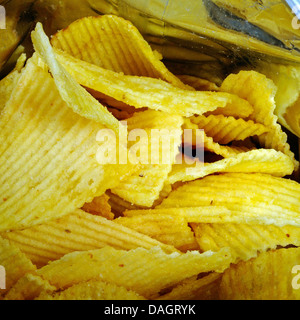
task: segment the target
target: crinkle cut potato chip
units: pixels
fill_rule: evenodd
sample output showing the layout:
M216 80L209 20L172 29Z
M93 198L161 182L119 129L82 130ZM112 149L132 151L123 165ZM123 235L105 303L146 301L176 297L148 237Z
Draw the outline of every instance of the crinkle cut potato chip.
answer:
M158 246L148 250L141 248L134 249L129 251L117 250L110 247L105 247L103 249L71 253L58 260L52 262L42 268L37 270L36 274L40 276L58 289L66 289L76 284L94 279L102 280L120 286L133 291L148 299L157 297L160 291L165 288L173 285L185 279L202 273L215 271L221 273L228 268L232 260L231 252L229 248L224 248L217 252L210 252L200 253L197 251L192 251L185 253L176 253L166 254Z
M299 277L300 253L300 248L291 248L287 249L283 249L261 253L258 257L245 262L241 262L236 265L232 265L224 274L220 286L220 299L225 300L300 300L300 293L298 281Z
M184 217L177 216L165 214L148 214L144 215L137 215L130 217L120 217L114 221L119 224L147 235L161 242L175 247L180 251L185 252L189 250L197 250L198 246L196 240L192 231Z
M91 120L86 119L74 113L64 102L61 98L50 74L38 65L35 56L29 60L9 101L3 110L0 119L0 155L0 170L1 174L0 183L0 231L23 228L65 215L91 201L119 183L121 178L131 173L136 167L128 165L100 165L96 158L99 147L96 137L99 131L103 126Z
M186 130L191 130L193 137L192 145L196 147L196 142L203 143L204 151L208 151L225 158L235 157L237 155L241 153L250 151L249 146L222 145L214 141L213 137L208 136L204 130L199 130L199 126L192 122L190 118L184 118L184 122L183 129Z
M236 95L224 92L215 92L193 91L181 89L159 79L146 77L128 76L108 70L75 58L62 51L55 49L55 55L58 61L67 71L71 75L84 87L97 91L136 108L141 108L148 107L148 108L185 116L190 116L194 114L201 114L218 109L218 108L231 113L236 116L247 117L254 111L249 102L244 99L240 98Z
M37 275L31 273L27 273L27 274L18 280L15 284L8 292L5 296L3 300L11 300L15 301L18 300L33 300L43 292L50 292L55 291L56 288L54 286L50 285L48 281Z
M222 274L216 273L210 273L209 275L198 278L199 277L193 277L185 280L180 283L175 287L171 288L170 292L164 294L160 296L157 300L167 300L172 301L177 300L175 301L184 300L219 300L219 286L222 278Z
M21 54L21 55L17 61L16 65L13 71L10 72L5 78L0 81L0 112L5 106L11 96L12 93L14 89L18 82L21 75L21 71L24 66L26 60L26 56L25 54Z
M191 166L187 164L174 164L168 179L169 184L174 184L180 181L184 182L196 180L212 174L219 173L261 173L268 174L279 177L284 177L290 175L294 172L294 165L292 160L286 155L280 152L273 150L257 149L259 150L254 150L240 153L233 157L223 159L213 163L204 163L204 165L198 166Z
M146 300L145 298L132 291L126 289L126 288L113 284L95 280L91 280L89 281L80 283L62 291L56 291L55 289L50 293L48 289L43 291L34 299L43 301L50 300L56 301L55 300L67 301L76 300L92 300L94 301L99 300L120 301L131 300L129 301L138 300Z
M260 225L240 224L229 223L221 224L199 224L193 223L192 227L195 233L196 238L201 250L205 252L208 250L217 251L224 247L228 246L232 249L234 257L236 255L236 262L241 261L246 261L256 257L259 252L265 252L271 249L275 250L278 246L282 247L286 247L291 245L296 246L300 246L300 228L291 226L277 227L273 225L267 226Z
M190 121L198 126L199 129L203 129L208 136L212 137L215 142L225 145L233 141L244 140L250 137L256 136L260 136L270 131L267 127L259 123L256 123L251 120L247 121L243 119L236 119L233 117L226 117L222 115L211 115L209 116L194 116L190 118Z
M56 33L51 40L53 47L60 49L77 58L106 69L127 75L140 76L162 79L182 89L191 89L170 72L160 60L155 52L153 52L149 44L145 41L140 33L132 23L118 16L106 15L97 17L87 17L74 22L67 28Z
M32 273L36 271L36 266L26 256L18 247L12 244L7 240L0 237L0 257L1 275L0 284L1 282L0 291L0 301L4 297L7 292L11 289L16 282L28 273Z
M43 59L49 68L52 74L57 87L62 98L72 110L82 116L100 123L118 132L119 126L118 120L103 106L95 99L71 77L68 73L60 64L56 59L53 49L50 44L49 38L47 36L44 31L41 23L37 23L35 30L31 34L33 44L36 51Z
M177 77L184 83L194 88L195 90L200 91L219 91L219 87L214 83L205 79L199 78L194 76L186 75L178 75Z
M300 115L297 111L300 100L299 83L300 85L300 70L298 66L294 65L288 65L273 63L267 63L259 60L255 68L259 72L265 74L268 78L273 80L278 89L275 96L276 108L275 112L278 117L279 122L293 133L299 137L300 135L300 123L299 119ZM294 112L291 113L293 116L288 115L295 108Z
M248 117L254 121L260 123L271 129L269 132L259 137L259 142L264 148L273 149L280 151L290 156L294 162L296 171L299 169L299 163L296 159L287 142L287 135L283 131L278 121L278 117L274 113L276 108L275 97L277 90L277 88L272 80L268 79L266 76L255 71L241 71L237 74L231 74L225 79L221 87L221 91L236 94L240 97L247 100L254 107L254 112Z
M290 225L300 227L300 186L297 182L287 179L275 177L265 174L227 173L225 174L213 175L187 183L173 191L157 208L165 210L172 208L177 211L184 213L184 208L188 208L185 214L192 215L193 219L198 216L198 222L205 223L217 223L226 222L243 223L283 226ZM201 207L221 208L227 208L229 212L209 214L201 214Z
M149 207L153 206L154 202L158 199L174 163L176 162L176 157L179 152L179 148L181 144L183 117L152 110L148 110L143 112L135 113L131 118L127 120L128 132L128 145L131 150L138 145L138 149L134 152L141 155L135 157L141 162L141 169L137 172L122 181L117 187L110 191L123 199L135 205ZM139 138L138 144L134 144L130 141L135 141Z
M171 245L167 245L155 240L155 239L146 235L146 232L140 233L133 228L126 227L126 223L124 226L116 220L112 221L106 219L102 217L89 214L81 210L76 211L61 218L49 221L42 224L21 230L2 233L3 238L7 239L14 245L20 249L36 266L41 267L52 261L57 260L66 254L76 251L84 251L102 248L108 246L118 249L128 250L141 247L147 249L158 246L162 248L165 252L170 253L178 251Z

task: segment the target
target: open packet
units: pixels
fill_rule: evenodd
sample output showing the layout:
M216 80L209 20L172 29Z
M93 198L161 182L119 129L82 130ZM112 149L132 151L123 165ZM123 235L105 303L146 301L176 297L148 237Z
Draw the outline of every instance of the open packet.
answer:
M297 17L300 7L287 1L232 1L210 0L182 2L178 0L116 1L12 1L1 2L4 23L0 35L0 265L0 298L7 300L262 300L299 300L300 228L299 142L300 132L300 24Z

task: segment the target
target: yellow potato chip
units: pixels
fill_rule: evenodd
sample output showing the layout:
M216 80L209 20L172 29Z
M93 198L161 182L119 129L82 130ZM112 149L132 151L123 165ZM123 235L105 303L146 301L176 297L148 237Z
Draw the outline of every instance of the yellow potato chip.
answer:
M242 98L247 100L253 106L254 111L249 118L254 121L262 124L271 129L270 132L259 137L259 141L262 146L269 149L274 149L289 155L294 162L296 170L299 168L299 163L295 159L295 155L291 152L289 144L287 142L287 135L283 132L281 127L278 122L278 118L274 113L276 108L275 99L277 88L272 80L269 79L264 75L254 71L242 71L237 74L231 74L225 79L221 87L221 91L228 92L235 94Z
M143 207L135 205L123 199L115 194L111 193L111 192L109 189L106 193L109 197L109 203L111 207L113 214L114 212L115 217L119 217L122 216L124 211L126 210L146 208L147 207Z
M44 61L48 66L52 74L57 87L62 98L72 110L82 116L100 123L118 132L119 126L118 120L103 106L95 99L71 77L68 73L60 64L56 59L53 49L50 44L49 38L45 34L41 23L37 23L36 29L32 33L32 39L35 50L40 54Z
M146 210L133 210L124 212L124 216L130 217L135 216L152 214L153 215L165 215L167 214L182 217L189 223L232 223L272 225L278 226L280 227L289 225L299 227L300 225L300 218L292 211L285 210L284 214L280 214L279 209L274 206L267 209L259 207L259 203L252 206L245 204L230 203L230 201L222 200L224 201L210 206L206 205L204 201L202 205L190 207L162 208L158 207L154 209Z
M28 61L14 90L11 98L3 110L0 120L0 177L0 213L0 231L22 228L67 214L91 201L96 197L102 195L108 189L117 185L123 177L137 169L129 165L100 165L98 161L99 145L97 141L97 134L103 127L95 122L84 118L76 114L62 101L54 82L49 73L36 64L36 58ZM39 84L43 83L42 90Z
M12 71L4 78L0 81L0 112L5 106L11 96L12 93L14 89L18 82L21 75L20 73L22 69L24 66L26 60L26 56L25 54L21 54L21 55L17 61L16 65L13 71Z
M216 253L208 252L200 254L198 251L191 251L187 253L178 253L166 254L159 248L153 248L149 250L141 248L128 251L116 250L110 247L107 247L102 249L83 252L75 252L67 255L60 259L51 263L36 271L38 275L47 280L58 289L65 289L79 283L94 279L98 279L121 286L134 291L148 299L157 297L158 293L163 289L173 285L185 279L201 273L213 271L221 273L228 268L232 260L231 254L229 249L223 249Z
M61 300L66 301L77 300L81 301L86 300L90 300L94 301L101 300L115 301L122 300L122 301L129 300L146 300L145 298L132 291L126 289L126 288L113 284L95 280L91 280L86 282L80 283L62 291L57 291L49 292L45 290L36 298L33 300L45 300L43 301L52 300Z
M96 17L87 17L76 21L69 25L67 29L60 31L52 37L51 42L55 48L60 49L77 58L99 66L103 68L128 75L142 76L161 79L166 81L177 87L184 89L189 88L169 71L144 39L136 27L129 21L117 16L109 15Z
M224 274L220 286L220 298L223 300L300 300L299 280L300 248L290 248L270 251L262 253L257 257L246 262L241 262L236 265L232 265Z
M172 289L169 293L166 293L158 298L156 300L167 300L171 301L186 300L218 300L218 294L219 286L221 281L222 275L217 273L212 273L206 276L198 278L199 277L193 277L189 279L185 280Z
M101 93L91 89L86 88L87 91L102 104L107 107L108 111L112 113L118 120L125 120L131 117L136 112L148 110L145 108L137 109L122 102L114 99Z
M222 145L218 144L220 143L215 142L213 138L207 135L205 131L201 130L200 132L198 125L191 122L191 120L185 117L184 121L183 130L192 130L192 134L196 137L194 139L193 137L193 142L198 141L202 142L203 141L204 150L207 151L214 153L225 158L235 157L237 155L244 152L250 151L250 149L246 146L238 146L230 145L232 146ZM198 134L198 139L197 137Z
M290 129L293 133L294 131L299 138L300 135L300 115L299 111L300 107L300 96L299 99L287 109L286 113L284 116L286 120L289 124Z
M194 88L195 90L200 91L219 91L219 87L214 83L205 79L202 79L194 76L186 75L178 75L177 77L184 83Z
M18 247L11 243L7 240L0 237L0 263L1 269L0 282L1 286L0 291L0 301L4 297L7 292L11 289L14 284L26 274L35 272L36 268L28 258L22 253Z
M299 199L300 186L297 182L287 179L275 177L265 174L228 173L226 174L214 175L208 176L202 179L187 183L173 191L157 208L167 210L167 208L177 208L176 210L184 212L189 215L193 214L205 223L235 222L257 224L276 225L280 227L288 225L299 226L300 219L300 197ZM229 210L229 214L225 212L219 216L212 210L219 207L225 207ZM211 207L212 213L209 215L209 210L205 211L207 216L201 211L203 206L207 208Z
M113 221L126 227L147 235L163 243L174 246L181 251L194 250L198 249L197 243L195 240L194 234L188 224L184 217L168 215L156 214L149 214L145 215L137 215L130 217L121 217Z
M110 220L114 220L114 215L111 210L111 207L108 202L110 197L105 194L103 195L95 198L92 202L88 203L85 204L82 208L83 211L96 215L104 217Z
M4 298L4 300L14 300L12 301L21 300L32 300L39 296L42 292L47 291L52 291L56 289L53 285L52 287L47 280L42 279L42 277L38 276L37 275L28 273L17 282L9 291Z
M141 162L141 169L129 177L125 179L116 187L110 191L123 199L133 204L147 207L151 207L160 196L160 192L164 189L164 184L172 168L172 164L175 163L177 154L179 154L179 147L181 144L182 128L183 120L181 116L171 115L162 112L151 110L137 113L127 121L128 135L128 142L129 150L135 150L136 158ZM133 143L139 138L138 143Z
M244 140L248 138L248 137L259 136L270 131L267 127L259 123L256 123L251 120L247 121L243 119L236 119L232 117L226 117L222 115L211 115L207 117L205 116L194 116L190 118L191 122L197 125L199 129L203 129L208 136L212 137L215 142L222 144L227 144L233 141Z
M136 231L132 228L127 227L99 216L92 215L80 210L76 210L75 212L62 218L38 225L33 227L18 231L6 232L1 235L16 246L36 265L40 267L45 265L50 261L57 260L68 253L76 251L83 251L102 248L106 246L111 246L117 249L129 250L140 247L148 249L157 246L161 246L161 248L167 252L172 252L177 251L174 247L166 245L157 241L156 240Z
M75 58L62 51L55 49L55 55L58 61L82 86L97 91L136 108L147 108L185 116L190 116L194 114L201 114L221 108L225 110L229 109L234 111L234 115L249 116L253 110L252 106L245 100L240 98L236 95L222 92L207 92L184 90L176 87L162 80L153 78L146 77L128 76L108 70Z
M241 260L246 261L257 256L259 252L264 252L270 249L275 249L279 246L285 247L290 245L299 246L300 244L300 228L296 227L288 226L283 227L255 225L226 223L224 224L192 224L195 235L200 247L201 251L206 251L208 250L217 251L224 247L230 247L236 257L236 262Z
M203 165L193 166L186 164L175 164L168 178L169 183L173 184L179 181L185 182L199 179L212 174L219 173L228 173L232 172L249 173L259 173L270 174L277 177L284 177L292 174L294 170L294 165L291 158L281 152L278 152L274 150L258 149L259 150L254 150L237 154L235 157L232 157L221 160L214 163L204 163Z
M278 121L284 126L296 135L300 136L300 132L299 119L300 113L297 112L298 108L294 110L293 117L289 117L287 113L291 110L294 106L299 104L299 95L300 73L299 68L295 65L287 65L271 63L267 63L262 61L258 61L255 67L256 70L264 74L274 82L278 89L275 98L276 106L275 113L278 117Z

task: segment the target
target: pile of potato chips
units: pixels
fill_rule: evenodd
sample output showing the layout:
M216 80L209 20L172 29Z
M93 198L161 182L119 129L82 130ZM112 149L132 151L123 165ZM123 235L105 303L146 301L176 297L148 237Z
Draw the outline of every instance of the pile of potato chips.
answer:
M175 76L163 65L161 55L152 49L130 22L116 16L106 15L80 19L56 34L49 40L39 22L31 35L35 53L28 59L22 54L15 68L0 84L0 265L6 269L6 287L0 289L0 298L8 300L165 300L300 299L297 271L300 260L300 185L294 178L299 169L299 164L274 113L277 88L272 80L255 71L243 71L228 76L220 87L206 80L186 75ZM100 132L106 132L108 137L117 137L118 154L131 148L134 143L124 144L120 132L124 120L129 130L174 130L172 155L168 164L154 164L137 162L100 163L105 154L98 151L102 141ZM183 141L183 130L193 130L194 138L202 132L204 163L198 161L192 165L177 161L188 148L196 150L195 140ZM113 142L107 149L109 156L117 152ZM147 140L140 139L140 146L148 150ZM159 155L166 151L159 147Z

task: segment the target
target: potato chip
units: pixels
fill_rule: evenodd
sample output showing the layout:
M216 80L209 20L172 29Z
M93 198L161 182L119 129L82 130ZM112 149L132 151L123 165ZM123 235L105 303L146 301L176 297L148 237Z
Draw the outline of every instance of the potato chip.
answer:
M198 251L191 251L187 253L178 253L166 254L158 247L148 250L141 248L128 251L116 250L110 247L106 247L102 249L83 252L75 252L67 255L60 259L51 263L36 271L38 275L47 280L58 289L65 289L81 282L85 282L89 280L96 279L121 286L134 291L148 299L157 297L158 293L163 289L173 285L185 279L201 273L213 271L221 273L230 266L231 258L230 249L223 249L217 253L209 252L200 254Z
M299 111L300 107L300 96L299 99L287 109L286 113L284 116L289 125L291 131L297 133L296 135L299 137L300 135L300 115Z
M46 291L42 292L35 300L61 300L65 301L78 300L80 301L89 300L95 301L100 300L116 301L123 300L121 301L130 300L146 300L145 298L132 291L126 289L126 288L109 283L106 283L102 281L91 280L86 282L80 283L69 288L65 290L50 293Z
M271 63L267 63L259 60L255 68L259 72L264 74L270 79L274 82L278 89L275 98L276 106L275 113L278 117L278 121L289 130L296 135L300 136L299 117L300 115L296 108L293 113L293 117L288 117L287 112L294 106L299 104L299 93L300 75L299 68L295 65L287 65Z
M72 110L82 116L100 123L118 132L119 126L118 120L109 113L107 109L103 106L95 99L71 77L68 73L60 64L56 59L53 49L50 44L49 38L45 34L41 23L37 23L36 29L32 33L32 41L36 52L40 54L44 61L48 66L52 74L57 87L62 98Z
M18 280L28 273L32 273L36 270L36 266L34 266L30 260L26 257L24 253L22 253L18 247L12 244L7 240L0 237L0 264L4 271L5 269L5 275L1 271L1 276L0 283L1 281L0 296L0 301L5 295ZM3 282L4 282L4 286L2 287Z
M17 282L9 291L6 295L4 299L5 300L14 300L12 301L21 300L32 300L39 296L42 292L47 291L51 291L55 290L55 287L50 285L48 281L43 279L39 276L32 274L28 273Z
M115 217L119 217L123 215L123 213L127 208L128 210L135 209L142 209L142 208L146 209L146 207L143 207L135 205L131 203L112 193L111 192L109 189L106 193L109 197L109 203L111 207L113 214L114 212Z
M105 194L103 195L95 198L92 202L88 203L85 204L82 208L83 211L96 215L104 217L110 220L114 220L114 215L111 210L111 207L108 202L110 197Z
M134 231L133 228L129 228L113 221L108 220L102 217L92 215L80 210L76 210L75 212L62 218L50 221L33 227L18 231L6 232L2 234L3 238L9 239L10 242L15 245L36 265L40 267L45 265L50 261L58 260L63 256L68 253L76 251L83 251L102 248L106 246L111 246L117 249L129 250L140 247L148 249L157 246L161 246L167 253L177 251L174 247L163 244L141 233Z
M194 114L201 114L221 108L225 113L228 108L230 115L243 116L246 117L252 113L253 108L246 100L242 99L235 95L222 92L207 92L184 90L176 87L162 80L153 78L132 76L128 76L108 70L75 58L62 51L56 49L55 54L56 58L61 64L82 86L97 91L136 108L147 108L185 116L190 116Z
M100 165L96 157L99 152L99 145L96 140L98 132L104 128L95 122L81 117L76 114L63 102L49 73L37 65L35 58L29 60L9 101L3 110L0 120L0 155L0 195L0 231L23 228L65 215L91 201L96 197L102 195L108 189L117 185L123 177L137 169L129 165ZM40 86L43 82L42 91Z
M274 150L258 149L260 150L254 150L238 154L234 157L227 158L213 163L204 163L204 165L192 166L185 164L175 164L168 178L169 183L173 184L179 181L185 182L199 179L212 174L219 173L239 172L242 173L259 173L270 174L277 177L284 177L292 174L294 170L294 164L290 158L281 152L278 152Z
M259 137L259 142L264 148L273 149L280 151L290 156L294 162L296 171L299 167L299 163L295 159L295 155L291 152L289 144L287 142L287 135L283 132L281 127L278 123L278 118L274 113L276 108L275 99L277 88L272 80L269 79L264 75L254 71L242 71L237 74L231 74L225 79L221 87L221 91L229 92L247 100L253 106L254 111L249 118L254 121L262 124L271 129L270 132Z
M270 251L262 253L256 258L251 260L234 265L224 273L220 287L220 298L223 300L299 300L300 294L298 281L299 277L300 253L300 248L289 248Z
M123 217L119 218L114 221L115 222L122 225L126 227L147 235L161 242L175 247L181 251L194 250L198 249L197 243L195 240L194 234L188 224L184 217L168 215L156 214L149 214L145 215L137 215L130 217Z
M20 58L18 59L15 67L5 78L0 81L0 112L5 106L11 96L12 93L14 89L18 82L21 75L20 73L25 64L26 56L25 54L21 54Z
M169 292L156 299L158 300L167 300L171 301L186 300L218 300L218 294L219 286L221 281L222 275L218 273L212 273L206 276L198 278L199 277L193 277L189 279L183 281L175 287Z
M204 150L208 151L216 154L225 158L235 157L237 155L241 153L250 151L250 149L246 146L235 146L233 145L229 146L225 145L221 145L213 140L213 138L208 136L205 131L201 130L200 132L198 125L191 122L191 120L187 118L186 117L184 122L183 129L184 130L192 130L192 134L196 137L194 139L193 137L193 142L198 141L202 142L203 140ZM197 140L197 136L198 134L198 138Z
M160 196L160 192L164 189L164 184L172 168L172 164L175 163L177 154L179 154L179 147L181 144L182 128L183 121L182 117L148 109L147 111L137 113L127 121L128 131L128 145L130 150L137 147L134 152L141 164L141 169L137 172L124 180L116 187L110 191L123 199L133 204L147 207L151 207ZM140 138L138 145L132 142Z
M246 140L248 137L259 136L270 131L267 127L261 124L250 121L252 120L247 121L243 119L236 119L232 117L226 117L222 115L211 115L207 117L205 116L194 116L190 118L191 122L197 125L199 129L203 129L208 136L213 138L214 141L220 144L227 144L233 141Z
M167 210L167 208L178 208L175 210L185 212L185 208L189 208L185 214L198 216L199 218L203 219L202 223L210 223L233 222L257 224L274 225L281 227L286 225L299 226L300 200L299 196L300 186L297 182L287 179L275 177L265 174L228 173L226 174L214 175L208 176L202 179L187 183L173 191L157 208ZM230 212L218 216L212 209L220 207L226 207ZM207 216L202 213L201 209L204 205L205 208L210 207L212 211L211 215L207 210Z
M288 226L283 227L255 225L245 224L238 224L226 223L224 224L192 224L195 235L200 247L201 251L206 251L208 250L217 251L224 247L230 247L236 257L236 262L241 260L246 261L257 256L259 252L264 252L271 249L275 249L279 246L286 247L290 245L299 246L300 244L300 228L296 227Z
M186 75L178 75L177 77L184 83L194 88L195 90L200 91L219 91L219 87L214 83L208 80L199 78L194 76Z
M124 103L114 99L110 97L91 89L86 88L87 91L102 104L107 107L108 111L112 113L118 120L125 120L131 117L136 112L148 110L145 108L137 109Z
M95 17L87 17L76 21L69 25L67 29L60 31L52 37L51 42L55 48L60 49L77 58L88 62L109 70L128 75L142 76L161 79L166 81L177 87L184 89L188 88L175 76L170 72L160 60L155 52L153 52L150 46L144 39L136 27L129 21L117 16L109 15Z

